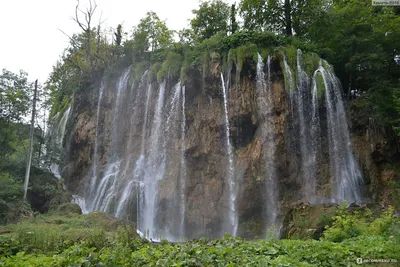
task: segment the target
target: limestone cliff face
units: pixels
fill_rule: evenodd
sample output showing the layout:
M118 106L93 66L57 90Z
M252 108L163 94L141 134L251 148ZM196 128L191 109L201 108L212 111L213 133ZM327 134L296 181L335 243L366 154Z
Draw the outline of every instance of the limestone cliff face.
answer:
M361 97L353 101L350 107L352 140L353 142L355 153L363 170L364 178L368 187L367 187L373 201L387 205L393 205L397 208L400 208L400 199L399 195L400 191L396 185L400 184L400 175L399 162L400 148L395 134L391 130L378 125L369 112L370 112L363 104L365 100Z
M144 150L154 145L151 131L156 128L155 115L160 85L155 83L148 84L132 80L131 69L126 69L126 77L108 77L91 89L75 95L71 114L66 133L66 155L62 174L70 191L85 197L89 210L98 208L109 213L132 220L138 220L138 206L142 205L137 197L141 189L139 185L131 183ZM266 233L270 206L267 191L270 185L266 174L273 165L277 185L272 192L277 199L277 217L274 224L279 225L292 204L303 199L306 185L301 178L301 154L299 144L299 134L296 130L296 119L291 112L289 97L279 59L275 58L271 63L271 83L270 106L265 106L256 78L257 72L256 63L251 60L245 61L240 74L233 69L229 75L228 104L231 140L234 154L234 179L239 185L236 194L236 209L238 220L238 235L248 238L262 238ZM165 158L162 179L158 181L158 189L156 197L155 227L164 230L174 237L180 234L179 218L181 150L183 146L186 163L184 228L185 238L197 238L203 236L218 237L223 235L227 228L230 194L227 177L228 161L225 134L226 129L221 80L222 67L219 60L212 60L203 76L199 66L192 69L185 85L185 105L186 123L184 144L179 133L181 120L177 118L173 131L168 132L169 138L164 140ZM355 148L367 178L380 175L370 153L365 149L370 140L355 141ZM329 161L322 156L318 161L317 188L321 196L329 196ZM174 85L178 80L170 79L165 86L165 99L162 114L174 109L168 103L173 103ZM105 191L113 186L113 192L98 200L96 194L101 193L101 180L93 181L93 177L110 177L114 177L104 185ZM321 153L328 155L328 148L324 146ZM356 135L355 140L367 138L363 135ZM126 83L126 90L120 90L121 83ZM329 142L325 136L320 142ZM175 115L171 112L171 122Z
M94 141L93 137L96 130L95 101L96 93L92 90L87 90L87 91L75 94L72 104L72 108L70 117L67 123L65 135L65 150L61 172L62 176L69 191L77 193L84 182L91 164L92 153L92 149Z

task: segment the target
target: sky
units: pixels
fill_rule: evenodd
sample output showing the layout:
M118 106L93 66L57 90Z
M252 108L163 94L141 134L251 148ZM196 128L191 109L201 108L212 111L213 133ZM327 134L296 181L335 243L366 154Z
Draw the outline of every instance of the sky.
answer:
M0 69L5 68L16 73L21 69L28 72L30 81L38 80L43 84L52 70L52 66L56 63L63 51L68 45L69 39L60 30L69 35L80 32L80 28L71 18L75 13L76 0L0 0L0 32L1 36L0 47ZM172 30L179 30L188 26L190 20L193 16L191 11L199 7L199 0L96 0L97 6L96 12L97 16L94 20L94 24L98 23L101 13L103 22L102 27L116 27L120 22L123 26L125 31L131 32L132 27L138 24L139 20L149 11L155 11L161 19L166 21L168 28ZM80 6L85 7L89 0L80 0ZM226 3L233 3L235 0L227 0Z

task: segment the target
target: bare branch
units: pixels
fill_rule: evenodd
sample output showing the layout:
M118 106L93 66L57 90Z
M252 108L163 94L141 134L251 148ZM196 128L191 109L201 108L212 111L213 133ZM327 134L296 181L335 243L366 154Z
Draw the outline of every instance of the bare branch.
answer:
M62 33L67 37L68 37L71 42L74 42L72 38L73 37L71 37L62 30L58 28L58 30Z

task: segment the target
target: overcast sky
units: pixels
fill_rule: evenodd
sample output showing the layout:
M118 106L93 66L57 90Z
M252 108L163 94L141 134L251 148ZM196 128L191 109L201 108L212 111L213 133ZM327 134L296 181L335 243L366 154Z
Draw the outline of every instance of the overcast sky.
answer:
M17 73L21 69L28 72L30 81L37 79L43 84L46 80L54 65L64 49L68 44L69 39L58 30L59 28L70 35L81 30L71 18L75 13L76 0L0 0L0 31L1 35L0 48L0 69L4 68ZM148 11L155 11L162 20L166 20L167 26L172 30L180 30L188 25L188 21L192 16L192 10L199 6L199 0L96 0L98 8L96 12L98 16L102 13L102 17L106 20L103 26L107 27L111 26L115 28L117 24L122 23L125 30L131 30ZM88 0L81 0L81 5L85 6ZM227 0L225 1L233 4L234 0Z

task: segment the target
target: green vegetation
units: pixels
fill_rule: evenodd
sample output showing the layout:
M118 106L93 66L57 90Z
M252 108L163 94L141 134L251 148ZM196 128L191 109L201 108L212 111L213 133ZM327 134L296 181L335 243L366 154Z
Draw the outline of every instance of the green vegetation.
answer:
M369 210L364 211L370 216L362 216L358 213L346 210L345 204L338 208L333 220L329 217L321 219L319 223L331 222L321 240L278 240L272 232L266 240L247 241L227 235L221 239L211 241L204 239L196 240L183 243L169 243L164 241L159 244L154 244L139 238L134 231L133 226L99 212L86 215L71 214L67 215L51 214L45 216L41 215L25 220L18 224L0 228L0 232L10 232L0 236L0 266L16 266L20 265L41 266L143 266L151 265L174 266L269 266L351 266L356 265L356 258L370 258L400 260L398 252L400 248L399 219L393 216L393 209L389 208L380 217L374 218Z
M168 54L166 59L163 63L160 70L158 71L157 76L157 81L160 82L169 77L179 77L181 72L182 62L183 58L180 54L172 52Z
M250 59L254 61L255 63L257 60L257 46L254 44L249 44L247 45L241 46L237 48L237 58L238 70L241 71L245 60Z
M49 163L47 158L44 154L44 150L50 150L45 141L43 125L37 123L44 119L42 112L37 112L35 120L36 122L34 132L34 146L35 152L33 155L28 192L28 200L30 204L23 201L22 187L25 176L25 170L27 155L27 150L29 146L30 126L25 123L24 117L28 117L31 110L33 94L33 83L28 82L27 73L21 71L18 75L4 69L0 76L0 194L0 224L4 224L16 221L23 216L28 216L34 212L45 212L53 205L68 201L69 196L63 188L62 182L57 180L47 169ZM42 97L37 99L37 104L36 108L39 110L48 107L45 98L48 92L39 85L38 92ZM59 108L64 110L67 106L68 100L66 97Z

